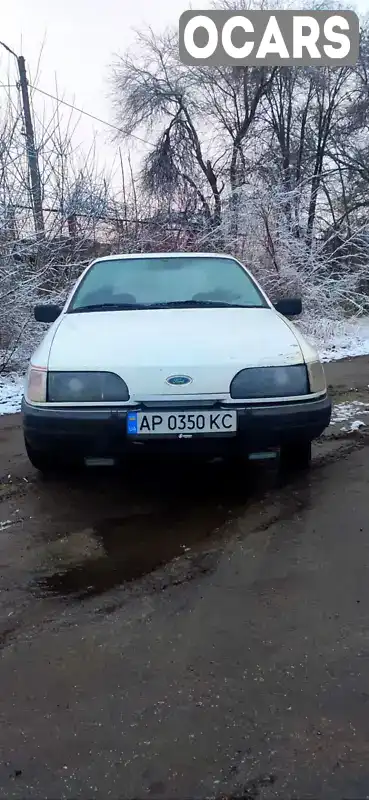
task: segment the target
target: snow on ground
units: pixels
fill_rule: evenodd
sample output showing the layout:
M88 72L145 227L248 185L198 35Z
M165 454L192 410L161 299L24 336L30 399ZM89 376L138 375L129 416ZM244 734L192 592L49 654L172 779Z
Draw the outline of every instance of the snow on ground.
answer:
M361 318L341 320L323 319L311 320L313 319L302 319L298 325L308 340L316 347L323 362L327 362L344 358L369 354L369 315Z
M24 377L13 373L9 374L0 375L0 415L16 413L20 411L22 394L23 393Z
M337 424L337 423L344 422L351 419L355 415L369 414L369 404L361 401L353 401L347 402L340 403L334 406L332 417L332 421Z
M367 421L364 415L369 415L369 401L368 403L360 401L353 401L349 402L345 402L334 405L332 413L331 425L341 425L341 422L348 423L339 428L341 429L339 430L353 432L369 424L369 418ZM364 420L359 417L364 416Z

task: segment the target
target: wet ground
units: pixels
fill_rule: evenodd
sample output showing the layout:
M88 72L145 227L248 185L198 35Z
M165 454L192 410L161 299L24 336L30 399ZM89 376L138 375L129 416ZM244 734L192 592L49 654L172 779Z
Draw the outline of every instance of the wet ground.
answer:
M312 472L282 481L272 463L240 472L219 463L205 466L168 463L138 463L130 474L95 471L61 480L41 480L29 465L24 453L19 416L0 419L0 742L0 797L9 798L214 798L248 800L276 798L369 798L369 438L364 428L349 435L337 427L315 446ZM368 398L369 359L361 358L326 366L334 399Z

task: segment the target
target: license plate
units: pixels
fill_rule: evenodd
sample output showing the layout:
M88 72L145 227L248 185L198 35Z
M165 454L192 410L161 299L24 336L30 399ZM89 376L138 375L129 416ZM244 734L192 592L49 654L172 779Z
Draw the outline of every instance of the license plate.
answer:
M127 434L135 436L144 435L179 436L206 435L234 434L237 429L237 411L190 411L188 412L130 412L127 416Z

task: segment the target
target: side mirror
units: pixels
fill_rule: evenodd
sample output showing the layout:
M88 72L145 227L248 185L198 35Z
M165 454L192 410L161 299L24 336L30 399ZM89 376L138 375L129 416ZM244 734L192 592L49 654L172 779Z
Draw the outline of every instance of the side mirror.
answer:
M291 316L297 316L301 314L302 310L302 302L300 298L285 298L287 299L282 299L274 305L275 309L281 314L287 317Z
M52 323L61 315L62 308L57 305L53 304L45 305L36 305L34 308L34 317L37 322L46 323Z

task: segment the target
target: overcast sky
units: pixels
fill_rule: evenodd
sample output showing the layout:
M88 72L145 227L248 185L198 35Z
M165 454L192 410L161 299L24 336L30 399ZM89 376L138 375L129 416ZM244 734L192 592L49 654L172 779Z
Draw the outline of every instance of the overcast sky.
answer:
M16 52L25 55L30 80L35 75L41 50L41 63L37 86L55 95L55 81L57 77L58 96L109 122L114 121L108 86L109 68L115 54L123 53L134 41L134 28L142 29L149 25L159 31L167 25L177 25L180 14L190 6L189 0L61 0L13 0L8 5L3 4L0 38ZM94 131L98 133L99 152L109 162L117 149L108 143L114 131L85 117L78 125L77 133L78 142L84 141L86 145L92 140ZM0 47L0 82L7 82L9 69L12 80L16 75L16 64ZM206 8L209 3L205 0L192 0L192 9ZM46 109L51 113L52 103L45 99ZM69 116L67 108L64 113Z
M177 25L180 14L190 6L189 0L12 0L8 4L3 3L0 38L15 51L25 56L30 76L34 77L40 53L42 48L41 63L37 84L41 88L54 94L56 77L58 86L58 95L89 112L110 122L114 121L108 87L109 66L117 53L123 53L134 41L134 28L143 28L150 24L158 32L167 25ZM115 149L108 143L113 131L85 117L78 127L78 140L86 144L92 140L94 130L98 133L99 150L110 162ZM12 80L16 74L14 61L2 51L0 55L0 82L7 82L9 68ZM192 0L191 7L197 10L210 6L209 0ZM357 0L356 9L369 12L369 0ZM51 112L50 101L46 100L46 108Z

